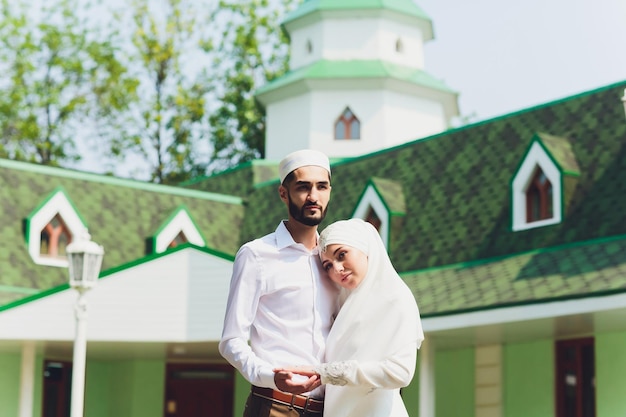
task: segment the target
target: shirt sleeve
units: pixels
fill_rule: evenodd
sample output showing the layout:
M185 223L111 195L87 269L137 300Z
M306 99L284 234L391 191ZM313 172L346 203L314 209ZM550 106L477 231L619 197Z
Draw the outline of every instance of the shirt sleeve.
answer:
M259 272L259 266L255 255L251 249L244 246L237 253L234 263L222 335L219 345L220 354L243 375L245 379L253 385L275 389L273 365L255 355L248 343L252 324L254 320L259 300L263 290Z
M313 369L320 375L322 384L357 386L385 389L391 389L405 387L411 382L415 371L417 354L417 342L407 345L383 360L377 361L363 361L351 360L321 364Z

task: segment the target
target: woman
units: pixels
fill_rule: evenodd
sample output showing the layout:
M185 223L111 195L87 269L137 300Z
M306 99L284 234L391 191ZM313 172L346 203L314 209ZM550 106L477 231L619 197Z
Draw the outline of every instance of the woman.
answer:
M414 374L417 351L424 337L419 316L418 308L413 295L393 267L378 232L372 225L359 219L334 222L322 232L319 240L320 258L329 278L341 287L340 300L343 304L329 333L326 348L326 363L313 367L283 368L275 371L310 376L319 376L326 389L324 415L328 417L395 417L408 416L398 389L409 384Z

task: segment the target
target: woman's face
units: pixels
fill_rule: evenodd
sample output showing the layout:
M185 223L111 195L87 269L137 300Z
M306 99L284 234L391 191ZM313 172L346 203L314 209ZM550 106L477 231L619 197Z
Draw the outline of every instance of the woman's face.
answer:
M350 289L356 288L363 281L368 269L368 257L360 250L350 246L342 244L332 244L327 246L325 252L321 252L320 256L323 268L326 272L332 281L345 288Z

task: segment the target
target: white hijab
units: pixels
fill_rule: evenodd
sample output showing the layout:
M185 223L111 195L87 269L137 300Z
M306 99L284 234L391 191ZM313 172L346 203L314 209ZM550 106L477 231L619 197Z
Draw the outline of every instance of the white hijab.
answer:
M355 290L343 290L343 304L328 336L326 347L326 362L333 362L353 360L364 362L384 361L394 354L394 349L402 346L415 345L419 348L424 337L416 301L410 290L395 270L392 264L377 230L370 224L360 219L351 219L336 222L327 227L320 235L319 244L320 251L324 251L329 244L343 244L362 250L368 257L368 272L360 284ZM371 400L367 415L388 415L389 407L383 406L381 402L391 401L392 390L377 390L380 395L368 395L372 392L369 387L357 388L327 386L326 407L336 409L336 415L359 415L355 412L366 396ZM397 399L392 401L400 401L396 391ZM400 414L406 414L404 408ZM371 408L381 408L376 411Z

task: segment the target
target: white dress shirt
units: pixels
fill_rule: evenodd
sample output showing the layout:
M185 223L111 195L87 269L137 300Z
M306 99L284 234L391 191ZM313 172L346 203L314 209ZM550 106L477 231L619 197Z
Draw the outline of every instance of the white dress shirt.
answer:
M316 365L324 361L325 341L337 311L336 302L337 289L333 283L323 275L316 249L310 251L304 245L295 242L282 221L275 232L243 245L237 253L234 264L222 336L219 346L220 353L253 385L276 389L273 368L300 365ZM319 388L311 393L311 397L321 397L324 391Z

